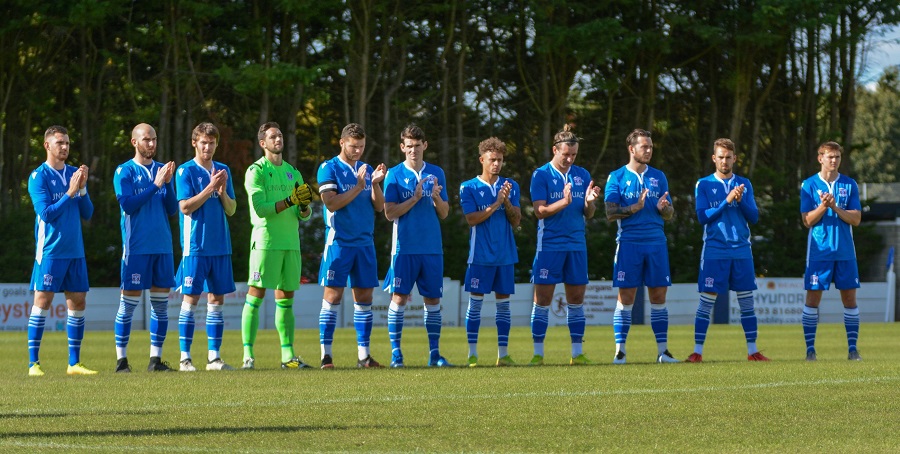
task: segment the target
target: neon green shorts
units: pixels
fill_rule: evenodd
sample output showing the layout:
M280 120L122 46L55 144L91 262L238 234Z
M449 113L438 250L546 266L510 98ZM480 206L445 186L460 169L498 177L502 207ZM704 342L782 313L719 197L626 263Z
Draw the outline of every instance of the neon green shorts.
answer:
M252 249L250 253L249 266L250 275L248 281L248 285L261 288L288 291L296 291L300 285L301 256L299 250L262 250Z

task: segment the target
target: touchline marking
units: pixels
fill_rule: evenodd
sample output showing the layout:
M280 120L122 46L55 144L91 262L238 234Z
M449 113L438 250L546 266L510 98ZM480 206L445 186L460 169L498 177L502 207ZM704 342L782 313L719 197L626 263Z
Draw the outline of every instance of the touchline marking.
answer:
M462 394L353 397L305 399L300 402L306 405L323 405L349 403L387 403L416 401L485 400L550 397L566 398L663 394L668 393L681 393L685 394L774 388L798 386L808 386L858 384L880 382L900 382L900 376L879 376L874 377L843 379L826 379L799 381L780 381L761 383L735 385L674 388L641 388L637 389L576 391L558 390L527 392L514 392L490 394ZM210 408L263 408L283 406L283 401L263 402L231 400L233 401L184 403L176 404L154 405L143 407L144 411L167 411L172 409L205 407ZM42 408L40 412L21 412L21 414L38 414L48 412L63 412L63 409ZM92 414L96 408L85 409L84 414ZM0 440L0 446L8 444ZM68 412L77 411L67 407Z

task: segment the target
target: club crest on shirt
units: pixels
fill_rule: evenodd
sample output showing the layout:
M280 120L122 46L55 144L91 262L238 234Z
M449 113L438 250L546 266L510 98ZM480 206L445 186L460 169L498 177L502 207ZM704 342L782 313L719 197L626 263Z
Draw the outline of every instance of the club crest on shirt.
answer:
M135 285L140 285L141 281L141 274L137 273L135 273L131 275L131 283Z
M52 285L53 276L49 274L45 274L44 276L43 274L43 284L44 286L48 286Z
M838 188L838 193L840 197L847 197L847 189L842 187L840 188Z
M658 187L659 180L654 178L649 178L649 183L651 187Z
M288 180L293 180L294 178L293 173L291 172L287 172L286 175Z
M579 186L583 185L583 180L581 177L577 176L576 176L572 178L575 185Z

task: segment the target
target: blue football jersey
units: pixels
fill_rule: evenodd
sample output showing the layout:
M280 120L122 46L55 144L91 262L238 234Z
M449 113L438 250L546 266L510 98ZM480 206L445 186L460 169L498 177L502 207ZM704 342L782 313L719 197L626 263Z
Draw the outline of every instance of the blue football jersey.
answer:
M852 226L840 219L834 211L829 208L820 220L810 228L808 236L808 248L807 261L856 260L855 247L853 241ZM801 186L800 213L807 213L817 208L821 203L820 194L830 193L834 196L836 205L844 210L861 210L858 188L856 181L842 174L832 183L825 182L819 174L815 174L804 181Z
M440 223L432 198L432 190L434 186L432 182L424 182L423 187L423 196L407 213L394 220L392 246L392 255L399 254L443 254ZM401 203L413 197L418 180L433 176L437 178L437 182L442 188L440 196L443 201L448 201L444 171L438 166L425 162L421 171L417 172L407 167L405 161L390 169L385 177L384 192L386 203Z
M755 201L752 185L748 179L735 175L727 180L720 179L714 173L697 181L695 189L695 207L698 218L704 229L703 237L704 245L701 257L705 259L739 259L752 258L750 224L755 224L758 220L759 211ZM743 184L745 188L740 202L725 203L726 199L731 190Z
M584 209L586 193L588 186L592 180L586 169L573 165L565 175L559 171L549 162L534 171L531 182L530 191L532 202L542 200L548 205L554 203L563 198L564 188L567 183L571 183L572 202L561 211L551 216L538 221L537 244L537 251L579 251L586 250Z
M488 266L498 266L518 263L518 254L511 224L507 221L505 204L501 204L498 210L494 212L484 221L470 228L470 248L467 263ZM513 180L500 176L492 186L480 178L476 177L461 184L460 189L460 204L465 215L484 210L497 200L497 194L507 180L512 186L509 196L510 203L516 207L520 207L520 192L519 185Z
M123 259L134 254L173 254L169 217L175 215L178 209L173 180L159 188L154 183L157 173L163 168L163 164L153 160L149 166L145 166L132 159L122 164L116 169L113 180L117 200L120 206L121 219L120 224L123 243Z
M327 207L323 207L326 230L325 243L326 247L333 244L350 247L370 246L374 244L374 207L372 201L372 178L373 168L358 160L353 166L341 160L339 155L320 164L317 174L320 194L329 191L334 191L338 194L344 193L355 187L357 183L356 175L360 166L366 166L366 187L351 202L335 212L331 212Z
M190 214L186 215L179 211L180 229L180 242L184 256L205 256L230 255L232 251L229 228L224 208L217 191L198 208ZM189 199L199 193L210 183L211 173L192 159L178 167L175 176L177 196L178 201ZM233 180L229 168L224 164L213 161L214 171L225 170L228 176L226 191L229 197L234 198Z
M69 181L77 168L66 164L62 170L56 170L45 162L31 173L28 182L28 190L36 214L35 223L36 250L35 259L40 264L44 258L57 259L85 258L81 219L90 220L94 208L88 194L71 198L66 193L69 187Z
M657 204L661 196L668 191L668 183L664 174L659 170L649 166L640 174L624 166L609 174L604 192L605 196L605 202L612 202L624 207L637 203L644 189L648 190L643 209L626 218L617 220L618 229L617 234L617 242L639 242L645 244L666 243L666 238L663 227L664 222L657 208ZM667 194L667 198L671 204L671 198Z

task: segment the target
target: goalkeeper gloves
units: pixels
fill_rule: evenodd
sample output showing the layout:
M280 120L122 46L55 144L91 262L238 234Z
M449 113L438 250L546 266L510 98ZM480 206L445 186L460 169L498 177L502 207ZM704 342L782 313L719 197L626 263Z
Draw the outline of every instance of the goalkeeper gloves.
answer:
M306 210L312 199L312 192L307 184L300 185L299 183L295 183L295 187L290 195L284 200L285 204L289 207L297 205L301 213Z

